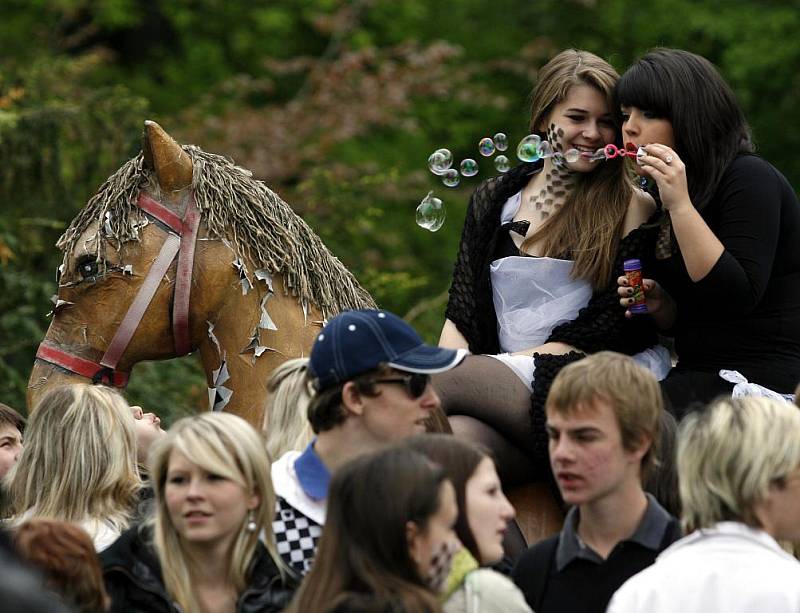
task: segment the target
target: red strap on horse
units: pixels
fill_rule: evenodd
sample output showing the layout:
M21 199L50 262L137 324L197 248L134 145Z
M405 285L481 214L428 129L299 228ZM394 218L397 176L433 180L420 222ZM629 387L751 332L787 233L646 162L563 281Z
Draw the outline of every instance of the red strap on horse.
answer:
M101 367L98 363L64 352L56 348L41 343L37 351L36 358L40 359L92 380L96 383L108 383L118 388L123 388L128 384L129 373L108 368Z
M166 225L179 235L183 233L183 223L180 217L165 207L160 203L147 196L144 192L140 192L137 203L138 206L147 213L160 221ZM191 203L193 209L194 198L192 194Z
M200 212L196 205L193 192L191 193L182 225L183 229L180 236L180 250L178 258L173 304L173 332L176 354L180 356L188 354L192 350L189 326L189 312L192 276L197 234L200 221Z
M157 258L151 267L138 293L134 299L99 364L115 370L122 355L127 347L156 291L179 249L181 242L180 237L172 233L168 233Z

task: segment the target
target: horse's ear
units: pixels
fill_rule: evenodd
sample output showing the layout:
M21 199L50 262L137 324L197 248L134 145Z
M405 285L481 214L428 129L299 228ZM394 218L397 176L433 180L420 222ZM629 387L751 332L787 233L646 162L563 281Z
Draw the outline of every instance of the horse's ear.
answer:
M193 165L190 157L172 137L163 130L160 125L155 122L146 120L144 126L142 149L146 166L155 171L162 192L166 193L177 192L191 185L192 179Z

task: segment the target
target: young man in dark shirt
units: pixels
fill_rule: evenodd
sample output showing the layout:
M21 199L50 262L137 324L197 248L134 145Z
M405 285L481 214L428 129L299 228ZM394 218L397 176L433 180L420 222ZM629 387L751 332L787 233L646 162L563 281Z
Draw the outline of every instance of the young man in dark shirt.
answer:
M511 575L523 592L529 605L537 612L603 613L614 592L630 577L651 564L659 553L680 536L679 522L666 512L653 497L643 491L642 480L654 465L663 402L659 386L652 374L627 356L610 352L600 352L564 367L555 379L548 396L546 408L551 467L564 501L571 506L561 533L536 544L523 554Z

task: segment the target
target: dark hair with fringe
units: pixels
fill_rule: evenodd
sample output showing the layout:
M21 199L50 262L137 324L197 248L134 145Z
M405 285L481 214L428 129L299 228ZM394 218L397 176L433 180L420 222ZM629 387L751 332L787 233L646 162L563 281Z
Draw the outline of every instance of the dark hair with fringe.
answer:
M732 90L711 62L701 56L679 49L657 48L644 55L623 74L616 87L616 95L619 105L650 111L659 117L669 120L672 125L676 151L685 164L690 198L697 209L702 210L712 198L723 174L737 155L754 151L750 128Z
M312 569L303 581L290 607L289 612L349 610L348 602L370 599L376 607L368 610L386 610L425 613L441 611L437 598L425 585L409 552L406 523L413 522L424 531L429 520L439 510L441 485L446 481L445 471L420 453L404 446L393 446L380 451L359 456L336 471L330 485L326 522Z

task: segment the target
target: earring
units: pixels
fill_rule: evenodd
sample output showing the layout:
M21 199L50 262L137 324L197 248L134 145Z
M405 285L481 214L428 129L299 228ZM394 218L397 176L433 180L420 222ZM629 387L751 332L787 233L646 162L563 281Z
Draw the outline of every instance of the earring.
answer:
M248 515L248 520L246 526L246 530L251 533L256 532L257 528L253 511L250 511Z

